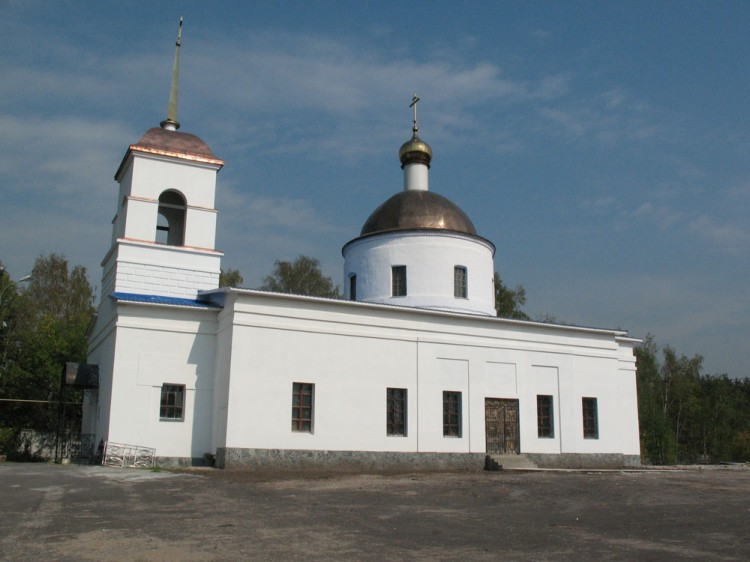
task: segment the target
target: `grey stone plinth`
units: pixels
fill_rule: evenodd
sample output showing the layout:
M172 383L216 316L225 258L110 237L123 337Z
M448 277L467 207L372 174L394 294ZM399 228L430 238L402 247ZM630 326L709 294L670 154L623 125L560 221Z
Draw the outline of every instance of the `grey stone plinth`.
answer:
M239 469L266 468L331 468L396 470L481 470L484 460L484 453L422 453L300 450L230 448L218 448L216 456L216 467L221 468Z

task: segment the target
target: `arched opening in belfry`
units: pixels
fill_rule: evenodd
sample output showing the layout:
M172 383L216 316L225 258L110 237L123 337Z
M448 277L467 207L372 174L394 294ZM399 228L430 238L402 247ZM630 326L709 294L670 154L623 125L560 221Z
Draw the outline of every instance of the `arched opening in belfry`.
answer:
M186 212L186 203L184 197L176 191L169 190L162 193L159 197L159 202L156 232L156 242L162 244L180 246L184 244L184 239Z

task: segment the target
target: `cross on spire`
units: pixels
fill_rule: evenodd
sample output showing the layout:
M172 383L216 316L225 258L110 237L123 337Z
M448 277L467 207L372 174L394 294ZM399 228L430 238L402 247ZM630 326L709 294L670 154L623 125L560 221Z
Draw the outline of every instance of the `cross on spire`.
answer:
M409 107L413 109L413 135L416 139L418 130L417 117L417 105L420 100L420 98L414 93L411 103Z

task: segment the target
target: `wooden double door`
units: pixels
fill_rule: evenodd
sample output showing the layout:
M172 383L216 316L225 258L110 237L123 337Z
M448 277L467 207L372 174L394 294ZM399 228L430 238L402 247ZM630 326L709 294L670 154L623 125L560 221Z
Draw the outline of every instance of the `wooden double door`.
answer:
M485 398L486 453L491 454L520 454L519 417L519 401L515 399Z

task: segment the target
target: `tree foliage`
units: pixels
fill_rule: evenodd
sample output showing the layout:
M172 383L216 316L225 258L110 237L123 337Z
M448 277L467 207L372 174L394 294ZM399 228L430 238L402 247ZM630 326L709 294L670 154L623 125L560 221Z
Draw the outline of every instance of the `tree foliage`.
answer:
M231 269L224 270L222 269L220 273L219 287L239 287L243 284L244 280L242 275L238 269Z
M494 272L494 278L495 300L495 307L498 317L523 320L529 320L530 318L521 308L526 302L526 294L525 289L522 285L518 285L515 289L511 289L506 286L497 272Z
M5 276L0 287L3 292L0 307L2 318L2 330L0 362L0 397L5 399L47 402L0 402L0 426L15 431L28 428L43 431L54 430L57 419L57 407L62 369L65 362L85 362L87 349L85 333L93 311L94 292L88 281L85 268L78 266L69 271L67 259L57 254L38 257L31 273L32 278L23 290ZM73 411L70 422L71 428L81 423Z
M319 263L317 259L306 256L299 256L294 261L276 260L273 272L265 278L261 289L271 291L285 293L333 298L341 298L341 293L339 287L333 283L330 277L324 276L320 270Z
M750 380L729 379L726 375L712 376L702 374L702 356L687 357L666 346L659 350L652 335L648 336L636 350L640 434L642 453L646 461L656 464L732 461L750 461Z

